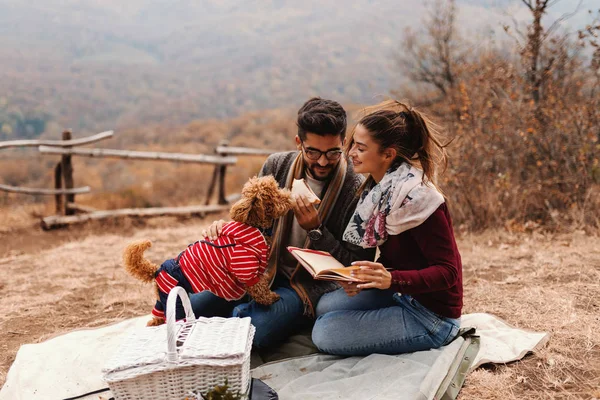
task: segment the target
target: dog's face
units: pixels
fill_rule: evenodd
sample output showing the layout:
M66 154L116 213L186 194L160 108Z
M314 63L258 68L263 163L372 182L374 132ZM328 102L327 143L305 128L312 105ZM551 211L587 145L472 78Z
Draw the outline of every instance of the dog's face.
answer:
M242 198L233 205L230 211L230 216L234 221L247 224L259 228L268 228L272 226L273 220L285 215L292 207L291 199L289 190L280 188L273 176L265 176L259 178L255 177L251 178L244 186L242 190Z

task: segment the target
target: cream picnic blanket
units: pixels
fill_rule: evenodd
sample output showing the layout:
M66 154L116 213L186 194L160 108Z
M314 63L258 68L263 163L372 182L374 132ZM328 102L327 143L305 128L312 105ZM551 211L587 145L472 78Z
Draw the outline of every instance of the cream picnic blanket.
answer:
M431 399L444 378L461 342L460 338L444 348L395 356L376 355L344 358L318 354L284 360L263 365L252 370L253 377L260 378L277 391L281 399L364 399L365 393L372 399L396 399L401 392L403 398ZM149 317L144 316L97 329L75 331L40 343L21 346L7 376L6 382L0 391L0 400L58 400L72 397L106 387L100 372L107 358L111 356L131 329L142 328ZM462 316L462 326L475 326L480 337L480 349L472 368L485 363L505 363L522 358L527 352L534 351L545 344L549 337L548 333L536 333L514 328L490 314L469 314ZM84 398L99 400L99 394ZM103 392L102 397L109 398L109 394Z

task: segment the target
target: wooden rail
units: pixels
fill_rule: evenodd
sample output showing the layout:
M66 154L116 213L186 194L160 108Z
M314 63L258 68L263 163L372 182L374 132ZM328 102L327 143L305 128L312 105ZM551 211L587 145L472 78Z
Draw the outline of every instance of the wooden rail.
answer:
M176 153L133 151L95 148L93 149L65 149L48 146L39 146L39 152L43 154L78 155L78 156L99 157L111 158L132 159L162 161L172 161L228 165L234 164L238 161L236 157L227 157L212 155Z
M114 132L108 131L80 139L71 139L71 132L67 130L62 133L62 140L21 140L0 142L0 148L38 146L38 151L42 154L60 155L61 157L54 169L55 189L27 188L0 184L0 191L28 194L55 195L56 205L56 215L43 218L41 224L43 229L51 229L56 227L80 223L87 221L119 217L147 217L167 215L203 215L229 210L230 203L240 198L240 193L225 197L225 178L227 166L237 163L236 155L253 156L264 156L272 154L273 150L229 146L226 140L221 141L214 151L214 155L122 150L101 148L87 149L73 147L97 142L112 137ZM208 189L205 205L177 207L133 208L110 210L99 210L75 203L75 194L90 193L89 186L74 188L73 169L71 159L73 155L93 157L196 163L214 165L214 169ZM215 189L217 190L217 204L209 204Z
M67 208L75 211L76 212L83 212L88 213L90 212L101 211L97 209L96 208L79 204L75 203L67 203L66 206Z
M119 217L143 217L173 215L182 215L215 213L229 210L230 205L193 205L195 206L172 207L135 208L99 211L95 211L79 215L72 215L66 216L58 215L46 217L42 219L41 225L44 230L51 229L58 226L69 225L80 223L91 220L96 220Z
M213 195L215 187L218 186L217 200L218 204L227 204L228 202L225 196L225 185L226 165L215 165L207 193L205 204L209 204ZM270 155L276 151L271 150L229 146L227 140L222 140L215 149L215 153L223 157L234 155Z
M56 146L61 147L76 146L94 143L103 140L107 139L113 136L114 132L110 130L87 137L69 140L19 140L0 142L0 149L12 147L30 147L46 145L47 146Z
M33 188L29 188L0 184L0 189L1 191L17 193L25 194L38 195L57 195L74 194L78 194L89 193L91 190L89 186L67 189L53 189Z
M216 148L215 152L219 154L236 155L269 155L275 152L274 150L262 149L249 148L243 147L235 147L225 146L221 145Z

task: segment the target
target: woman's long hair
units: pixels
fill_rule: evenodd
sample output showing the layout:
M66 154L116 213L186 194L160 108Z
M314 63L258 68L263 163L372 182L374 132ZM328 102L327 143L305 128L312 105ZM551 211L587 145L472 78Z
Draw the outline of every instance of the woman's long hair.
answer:
M371 137L380 147L381 152L388 148L395 149L397 156L392 166L398 165L405 162L423 170L424 174L423 178L424 182L429 183L437 187L437 175L440 168L447 169L447 155L445 147L450 143L442 143L442 136L439 132L439 127L430 120L427 116L406 104L395 100L387 100L375 105L363 109L364 115L359 121L357 125L361 125L370 133ZM347 155L354 144L354 128L345 149ZM363 188L372 185L372 180L370 176Z

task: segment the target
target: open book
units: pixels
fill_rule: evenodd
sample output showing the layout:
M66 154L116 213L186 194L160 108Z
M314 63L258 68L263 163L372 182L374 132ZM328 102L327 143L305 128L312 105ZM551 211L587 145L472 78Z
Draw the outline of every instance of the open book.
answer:
M333 257L330 253L311 249L304 249L288 245L287 249L312 276L314 279L327 280L347 281L352 282L362 282L351 276L350 271L360 269L356 266L346 267Z

